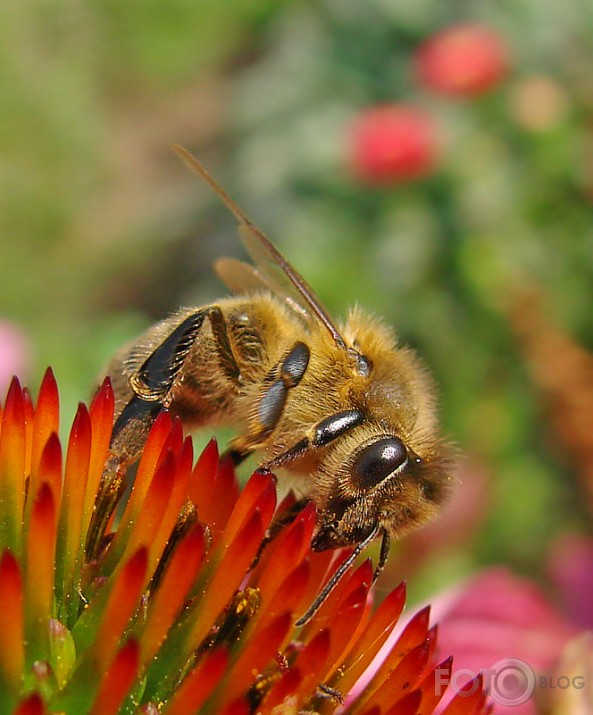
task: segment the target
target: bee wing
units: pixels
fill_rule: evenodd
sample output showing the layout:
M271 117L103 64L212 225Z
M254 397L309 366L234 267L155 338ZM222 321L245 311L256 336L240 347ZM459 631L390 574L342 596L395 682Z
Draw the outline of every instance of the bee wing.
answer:
M235 216L239 223L239 233L254 264L254 269L248 277L244 269L240 269L243 275L242 279L237 277L236 267L230 272L235 274L230 280L247 280L248 284L254 286L259 282L260 287L264 287L282 298L302 315L307 317L309 323L321 326L327 330L338 347L346 350L346 344L330 316L306 281L290 264L266 236L244 213L216 182L196 158L179 145L172 145L175 151L189 167L203 178Z
M263 291L270 292L276 295L280 294L279 287L262 275L254 265L232 258L224 257L214 261L214 267L218 276L234 294L251 294ZM293 298L286 295L283 297L286 304L307 327L310 317L306 310Z
M219 277L230 290L233 294L251 294L262 290L274 292L273 288L259 273L253 265L234 258L225 257L214 260L214 267L216 272Z

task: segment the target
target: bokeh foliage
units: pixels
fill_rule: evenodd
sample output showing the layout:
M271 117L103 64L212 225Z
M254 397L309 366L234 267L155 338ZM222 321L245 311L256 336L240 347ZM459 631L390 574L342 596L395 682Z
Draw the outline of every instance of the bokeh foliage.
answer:
M175 159L168 144L179 141L197 153L235 198L298 267L337 315L357 301L384 317L425 357L441 388L444 425L470 464L485 472L488 507L471 542L425 569L426 583L444 581L487 562L509 562L523 571L540 574L550 540L561 531L589 528L587 515L574 474L564 463L555 436L542 418L541 403L510 324L517 292L535 284L543 291L546 314L588 347L593 343L590 309L593 280L593 137L592 133L593 10L583 1L515 0L511 3L443 3L438 0L301 0L130 2L55 0L3 1L0 10L1 167L0 171L1 256L0 313L27 330L34 354L33 386L48 363L56 368L67 407L86 394L114 348L180 304L211 302L220 294L209 267L214 256L240 252L230 217ZM348 167L349 123L366 108L382 102L413 102L432 112L441 127L443 147L439 170L424 181L379 189L359 183ZM462 102L436 96L421 88L414 78L413 55L422 41L444 26L464 21L485 23L501 34L509 48L509 72L502 85L486 96Z

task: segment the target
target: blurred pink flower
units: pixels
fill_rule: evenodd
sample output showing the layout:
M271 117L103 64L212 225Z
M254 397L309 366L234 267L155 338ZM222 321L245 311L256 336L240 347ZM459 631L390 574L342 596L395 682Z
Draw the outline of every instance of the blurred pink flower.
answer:
M351 127L349 147L351 170L360 181L373 185L388 185L420 179L432 173L438 162L438 139L436 126L433 117L423 109L409 105L399 104L386 104L365 108L355 119Z
M454 658L452 680L453 690L463 684L473 673L485 672L485 683L494 700L494 715L536 715L536 702L549 702L562 682L569 690L572 686L571 677L559 670L559 663L583 628L591 624L593 617L593 543L581 537L564 537L553 546L553 570L560 598L567 606L566 613L555 607L535 583L515 575L505 568L494 568L483 572L472 579L432 600L435 619L439 624L439 635Z
M583 629L593 630L593 540L583 536L571 534L566 534L555 541L552 546L549 563L549 572L552 583L556 586L560 601L566 614L574 624Z
M427 39L420 47L415 58L418 81L427 88L444 95L460 98L477 96L494 88L506 74L508 65L508 51L501 37L495 30L481 25L468 23L451 26Z
M29 342L24 332L14 324L8 321L0 319L0 395L3 396L7 389L13 376L18 373L21 377L26 377L29 368L30 356Z

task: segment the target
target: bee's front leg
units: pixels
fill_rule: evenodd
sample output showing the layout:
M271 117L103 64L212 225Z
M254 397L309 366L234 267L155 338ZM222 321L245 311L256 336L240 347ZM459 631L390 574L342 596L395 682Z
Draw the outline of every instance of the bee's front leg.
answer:
M308 452L325 446L329 444L363 422L366 416L360 409L350 409L330 415L311 427L306 435L261 467L269 471L283 466L301 457Z

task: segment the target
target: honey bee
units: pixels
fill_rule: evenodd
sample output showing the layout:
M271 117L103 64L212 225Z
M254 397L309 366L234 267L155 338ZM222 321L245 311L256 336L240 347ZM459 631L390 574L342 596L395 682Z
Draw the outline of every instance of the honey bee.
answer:
M432 381L413 350L399 345L391 328L356 306L342 324L335 323L308 284L190 153L176 145L180 157L209 184L238 220L240 235L253 263L227 258L216 260L215 271L234 295L207 306L182 309L148 329L141 337L118 353L108 367L116 397L116 416L111 451L121 463L135 460L160 409L167 408L189 426L221 424L239 427L239 432L227 449L236 463L257 451L261 469L272 471L281 468L300 477L304 494L315 502L319 519L312 544L315 551L354 545L354 557L376 537L382 535L379 571L388 555L390 540L431 519L444 499L449 478L447 452L438 425Z

